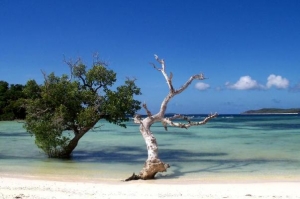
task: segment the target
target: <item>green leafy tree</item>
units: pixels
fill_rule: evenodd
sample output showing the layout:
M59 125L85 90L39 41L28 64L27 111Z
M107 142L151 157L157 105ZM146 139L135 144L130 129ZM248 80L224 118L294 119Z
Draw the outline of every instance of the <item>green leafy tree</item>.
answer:
M8 83L4 81L0 81L0 120L5 120L24 119L25 117L25 109L22 105L25 96L23 92L24 86L20 84L13 84L9 85Z
M13 118L10 119L25 119L25 109L23 105L23 103L25 96L23 92L24 86L25 85L17 84L11 84L8 93L7 91L8 104L6 108L5 109L6 112L9 113L13 114Z
M41 87L37 84L35 80L28 80L23 90L24 96L25 94L26 99L33 99L40 98L41 96Z
M113 86L116 81L116 73L108 69L104 63L98 62L93 63L92 69L87 70L87 67L79 59L75 64L68 62L72 72L71 78L66 75L59 77L52 73L47 76L44 74L45 80L43 85L38 86L35 81L31 80L27 82L24 91L27 95L33 98L27 99L26 108L27 113L25 127L29 133L35 136L35 141L38 147L42 149L49 157L62 158L68 158L77 145L79 141L88 131L94 127L99 120L104 119L119 126L126 127L125 123L128 119L128 115L134 115L136 111L140 109L140 102L134 99L134 95L141 95L140 90L136 85L134 80L127 79L124 84L113 90Z

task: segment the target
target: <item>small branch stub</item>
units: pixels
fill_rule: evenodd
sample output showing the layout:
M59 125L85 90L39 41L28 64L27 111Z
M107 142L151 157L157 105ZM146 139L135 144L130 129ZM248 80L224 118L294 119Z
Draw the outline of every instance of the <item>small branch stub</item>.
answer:
M142 103L144 104L142 105L144 109L145 109L148 116L149 117L153 116L152 115L152 114L147 107L146 103Z

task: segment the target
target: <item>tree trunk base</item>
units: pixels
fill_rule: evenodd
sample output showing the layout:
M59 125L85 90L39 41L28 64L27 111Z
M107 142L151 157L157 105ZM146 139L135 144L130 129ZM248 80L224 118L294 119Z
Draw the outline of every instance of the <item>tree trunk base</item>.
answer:
M132 176L126 179L125 180L125 181L138 180L140 179L145 180L154 179L156 174L159 172L166 172L170 165L162 162L163 161L157 160L155 161L146 161L143 168L140 172L139 175L136 175L134 172Z

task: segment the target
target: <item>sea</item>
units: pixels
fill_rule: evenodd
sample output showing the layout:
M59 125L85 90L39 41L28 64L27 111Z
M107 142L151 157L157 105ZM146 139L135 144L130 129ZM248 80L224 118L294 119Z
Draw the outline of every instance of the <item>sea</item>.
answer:
M160 160L171 165L167 172L157 174L155 178L163 182L167 180L171 182L237 182L300 181L300 114L260 115L225 114L211 120L206 124L185 129L169 127L167 132L159 122L154 124L151 129L157 140ZM70 159L56 159L48 158L35 144L35 139L23 127L24 123L20 121L0 121L0 177L17 177L74 181L78 180L94 182L101 181L113 182L122 180L141 170L147 157L147 152L145 143L139 131L139 126L131 120L126 123L127 129L100 120L94 129L89 131L80 141ZM192 121L201 121L206 115L190 115ZM176 122L185 122L180 120Z

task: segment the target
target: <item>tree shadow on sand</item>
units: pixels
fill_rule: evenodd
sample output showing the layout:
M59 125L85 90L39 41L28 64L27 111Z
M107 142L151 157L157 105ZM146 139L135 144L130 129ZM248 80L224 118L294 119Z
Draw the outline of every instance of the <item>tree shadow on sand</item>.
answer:
M131 164L143 164L147 158L147 154L144 147L125 147L119 146L121 147L111 147L110 149L97 151L74 151L73 156L69 159L75 162L86 162L113 163L120 164L124 163ZM200 159L206 157L226 156L228 154L224 153L213 152L211 153L201 153L191 152L186 150L170 149L161 150L160 157L162 161L169 162L167 161L174 162L172 161L179 162L196 162Z
M243 169L246 167L256 165L262 165L260 166L266 165L266 166L271 163L283 163L288 164L297 163L296 161L281 159L283 160L278 160L258 159L201 159L203 160L199 160L199 168L201 165L205 165L209 164L209 166L203 167L196 169L188 170L182 166L179 166L181 165L175 163L172 167L172 173L164 175L165 174L161 174L156 178L171 179L178 178L184 176L188 174L205 173L227 173L225 172L241 173L245 172L246 173L251 173L256 171L258 170L252 169Z
M214 173L235 172L233 173L242 172L255 172L255 170L243 169L246 167L256 165L267 165L271 163L281 163L290 164L295 163L295 161L284 159L280 160L268 159L230 159L226 158L227 153L217 152L209 152L205 153L197 152L191 152L186 150L170 149L165 149L160 152L161 160L171 165L170 173L157 174L157 178L170 179L178 178L188 174L205 173ZM78 151L74 152L74 156L71 160L75 162L90 162L112 164L140 165L142 167L147 157L144 147L113 147L108 150L94 151ZM193 164L200 169L193 169L189 170L181 165L180 162L189 163ZM139 172L137 171L127 171L130 172Z

